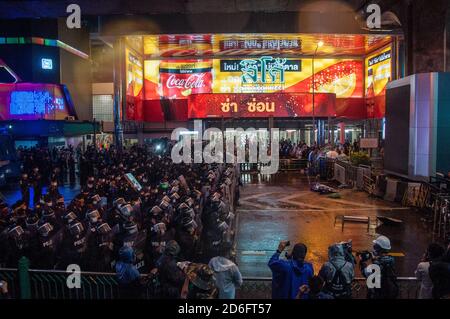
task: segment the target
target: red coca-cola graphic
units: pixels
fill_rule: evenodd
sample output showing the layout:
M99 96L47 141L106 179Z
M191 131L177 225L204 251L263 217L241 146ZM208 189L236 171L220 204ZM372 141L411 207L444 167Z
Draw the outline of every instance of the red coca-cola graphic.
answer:
M187 98L190 94L207 93L212 93L212 60L186 60L184 61L162 61L160 65L160 80L161 90L163 98L167 98L171 99L178 98Z
M205 73L201 73L199 74L192 74L187 77L188 78L178 76L178 75L173 74L169 76L167 82L166 81L166 86L169 90L175 88L188 90L191 89L198 89L200 90L207 86L204 79L205 77Z

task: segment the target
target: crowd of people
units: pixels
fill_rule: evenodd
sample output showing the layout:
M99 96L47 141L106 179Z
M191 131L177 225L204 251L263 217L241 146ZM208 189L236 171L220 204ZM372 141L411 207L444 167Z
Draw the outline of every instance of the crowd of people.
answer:
M16 268L19 258L26 256L30 262L30 269L66 269L67 265L77 264L84 271L116 272L124 297L136 295L144 285L151 285L157 297L170 298L234 297L234 291L229 289L230 284L238 286L242 283L242 278L236 266L231 260L232 246L231 229L234 218L232 207L239 197L239 186L236 182L237 171L234 165L202 164L174 164L170 158L170 147L156 154L146 147L135 146L121 151L114 148L99 150L89 146L85 152L67 148L49 150L41 148L21 149L19 153L23 163L23 174L19 184L23 198L10 207L4 202L0 202L0 267ZM77 162L81 191L67 204L57 188L67 175L77 173L72 162ZM35 196L30 204L30 188Z
M303 159L311 161L319 157L344 158L349 156L351 152L358 152L360 148L358 142L351 143L347 141L343 144L336 145L336 146L329 145L320 146L316 143L310 146L302 141L296 143L289 139L281 139L280 142L280 158Z
M373 246L371 250L363 251L353 254L351 241L334 244L328 248L328 261L324 263L318 273L314 272L313 265L306 260L307 248L305 244L301 243L295 244L291 251L285 253L285 258L280 258L286 247L290 245L290 241L281 241L277 250L270 259L268 265L272 272L272 299L351 299L355 275L357 266L361 273L367 280L367 299L394 299L399 298L400 289L396 274L394 257L389 254L392 248L390 240L385 236L380 236L373 241ZM431 243L427 249L415 272L419 287L417 299L450 299L450 244L446 248L437 243Z
M84 271L115 272L120 286L122 298L138 298L144 290L151 291L155 298L182 298L195 299L212 298L233 299L239 286L243 283L242 275L234 261L232 245L233 207L237 205L239 197L239 170L231 164L174 164L169 157L170 148L169 144L165 150L155 153L149 147L135 146L120 151L114 148L98 150L92 147L83 152L71 147L51 150L42 148L20 149L19 154L23 164L23 173L20 183L22 199L11 206L0 200L0 267L15 268L20 258L24 256L30 260L30 269L66 269L68 265L77 264ZM290 251L282 254L291 243L283 240L267 264L273 273L272 285L272 297L276 299L351 299L357 266L363 276L369 278L378 266L380 271L379 286L368 289L367 299L390 299L399 297L399 290L390 240L382 235L375 240L372 249L353 254L351 241L331 245L328 250L328 260L317 273L307 259L307 245L300 243L295 244ZM450 248L434 243L429 246L415 273L420 285L419 298L450 298ZM81 191L68 203L59 192L58 186L68 177L80 180ZM8 282L0 281L0 297L7 294ZM299 149L309 149L310 153L319 152L318 148L303 146ZM289 148L290 143L283 141L282 145ZM30 199L30 188L34 195Z

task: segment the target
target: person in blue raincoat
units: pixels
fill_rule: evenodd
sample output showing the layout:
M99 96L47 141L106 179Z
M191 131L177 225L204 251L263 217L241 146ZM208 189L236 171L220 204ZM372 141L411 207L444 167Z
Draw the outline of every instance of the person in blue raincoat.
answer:
M269 261L268 265L272 272L272 299L295 299L301 286L308 285L309 280L314 276L314 272L312 264L305 261L307 250L306 244L298 243L293 247L291 254L289 254L287 259L279 259L282 252L288 245L289 241L281 241L276 252L274 254ZM305 299L309 297L306 293L302 298Z
M133 248L125 245L119 249L119 259L116 263L115 267L116 271L116 276L119 284L120 290L120 297L122 298L129 299L127 298L135 299L140 297L140 291L142 287L140 279L140 274L136 267L133 263L135 260L135 254Z

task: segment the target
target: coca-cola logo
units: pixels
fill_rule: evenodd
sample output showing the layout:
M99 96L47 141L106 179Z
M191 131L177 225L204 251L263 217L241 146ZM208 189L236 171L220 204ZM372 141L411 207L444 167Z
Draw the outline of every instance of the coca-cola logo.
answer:
M166 82L166 87L170 89L172 88L185 89L198 89L202 88L206 86L205 84L204 77L205 73L201 74L192 74L188 77L179 78L174 74L170 75Z

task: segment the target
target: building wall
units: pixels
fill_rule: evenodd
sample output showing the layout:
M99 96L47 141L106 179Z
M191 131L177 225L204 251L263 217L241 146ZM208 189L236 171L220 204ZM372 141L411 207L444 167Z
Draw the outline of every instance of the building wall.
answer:
M450 1L446 0L435 0L393 1L386 0L380 1L383 12L389 10L395 13L401 21L403 32L405 37L406 57L406 75L431 72L446 72L450 70Z
M0 46L0 58L17 73L23 82L65 84L69 90L78 118L82 120L92 120L92 88L91 63L89 59L85 59L58 47L33 44L8 44ZM89 31L85 28L79 29L68 29L65 19L18 19L14 20L0 20L1 35L7 37L22 37L26 38L35 37L54 40L59 40L89 55L90 49ZM41 58L50 58L54 67L50 70L41 68Z
M0 58L25 82L37 82L58 84L60 80L59 57L59 49L55 47L27 44L8 44L6 45L0 45ZM56 21L51 19L20 19L18 20L0 20L1 37L19 37L23 38L40 37L50 39L57 39L56 26ZM53 65L53 70L44 70L41 66L41 58L47 58L52 59Z
M92 84L91 59L84 59L64 50L60 49L61 69L61 83L66 85L71 95L77 115L79 120L92 120ZM67 28L65 19L58 19L58 38L65 43L89 55L90 55L90 48L89 33L87 28L75 29L69 29Z

